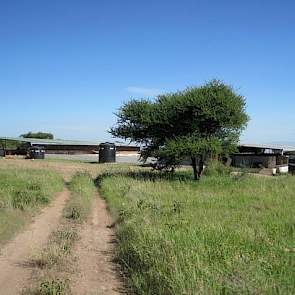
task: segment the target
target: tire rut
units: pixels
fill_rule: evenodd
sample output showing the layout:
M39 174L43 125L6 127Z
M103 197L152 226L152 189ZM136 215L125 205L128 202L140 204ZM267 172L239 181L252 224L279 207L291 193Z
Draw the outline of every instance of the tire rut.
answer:
M71 285L71 290L73 295L100 294L108 295L127 294L124 290L123 284L118 265L114 261L114 244L115 239L113 230L110 227L112 221L107 211L106 202L97 195L93 203L93 206L91 214L87 222L81 226L80 232L79 234L81 238L76 245L74 254L77 261L78 272L70 279Z
M32 255L42 250L46 243L50 234L58 225L65 204L70 194L66 188L65 190L57 194L55 198L49 206L50 207L43 208L40 214L35 217L34 220L26 230L18 235L1 249L0 258L0 295L8 295L19 294L30 280L34 266L30 264L29 260Z

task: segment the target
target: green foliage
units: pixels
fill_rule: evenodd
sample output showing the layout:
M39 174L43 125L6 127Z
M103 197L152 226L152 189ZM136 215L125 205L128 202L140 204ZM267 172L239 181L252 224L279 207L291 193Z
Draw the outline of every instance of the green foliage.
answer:
M29 138L46 139L54 139L54 137L52 133L38 132L30 132L26 133L19 136L25 138Z
M208 162L204 171L204 175L209 176L216 176L221 175L219 176L226 175L230 175L233 170L234 169L230 166L227 166L222 163L222 162L216 160L212 160Z
M64 295L66 294L68 289L69 289L69 283L70 282L57 279L58 280L50 280L42 282L40 286L39 293L41 295Z
M13 140L8 140L0 139L0 148L4 150L5 149L16 149L18 147L19 143L20 142L12 141Z
M102 193L112 211L116 210L119 217L116 229L118 239L117 257L124 269L129 275L129 282L136 294L176 295L181 294L295 294L294 246L295 234L294 218L295 212L295 183L293 177L272 178L248 176L240 178L221 175L206 177L198 184L186 178L177 180L177 174L168 180L158 177L160 173L154 173L154 177L145 177L141 172L137 177L136 173L127 175L111 176L103 179L101 186Z
M198 138L194 136L184 136L182 137L178 137L171 140L167 140L164 146L159 149L159 153L160 159L162 159L168 163L174 164L178 164L182 161L184 156L205 155L208 157L211 155L215 155L221 153L222 150L220 141L217 137L205 138Z
M165 165L170 166L177 165L183 158L188 157L208 156L208 154L220 153L227 154L231 153L235 148L241 132L245 127L248 120L248 116L245 112L245 99L240 95L236 94L232 88L217 80L213 80L203 86L191 88L171 94L161 95L153 101L143 100L132 100L123 105L117 114L118 118L117 126L111 129L112 135L133 141L145 146L141 153L142 159L145 160L149 157L155 157Z

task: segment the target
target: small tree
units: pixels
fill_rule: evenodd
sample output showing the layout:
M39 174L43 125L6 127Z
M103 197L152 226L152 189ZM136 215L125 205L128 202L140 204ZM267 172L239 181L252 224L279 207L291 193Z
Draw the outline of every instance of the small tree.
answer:
M132 100L123 105L118 112L118 121L116 126L110 130L111 134L117 137L128 139L144 146L141 152L141 160L146 161L148 157L155 157L162 168L173 168L179 164L185 158L190 156L195 179L199 179L202 173L204 163L208 157L217 156L221 154L229 154L234 150L238 142L240 134L247 124L248 117L245 111L245 100L243 96L236 94L232 88L217 80L213 80L203 86L190 88L179 92L159 96L154 101L144 100Z
M30 138L45 139L54 139L54 138L53 134L49 133L41 132L28 132L28 133L20 135L20 137L26 138Z

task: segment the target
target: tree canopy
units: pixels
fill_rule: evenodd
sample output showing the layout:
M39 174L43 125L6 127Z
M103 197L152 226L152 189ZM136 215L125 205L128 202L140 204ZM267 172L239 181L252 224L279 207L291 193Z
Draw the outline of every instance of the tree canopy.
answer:
M119 110L117 124L110 131L112 135L126 140L128 139L142 145L141 157L144 162L149 157L155 157L163 168L172 167L178 165L185 157L191 157L195 178L199 178L203 168L204 159L210 155L229 154L234 151L239 139L241 132L245 127L249 119L245 111L246 105L244 97L236 93L233 88L217 80L213 80L200 87L194 87L188 88L183 91L162 95L153 100L141 99L134 99L124 104Z
M46 139L54 139L54 137L52 133L38 132L30 132L26 133L19 136L25 138L29 138Z

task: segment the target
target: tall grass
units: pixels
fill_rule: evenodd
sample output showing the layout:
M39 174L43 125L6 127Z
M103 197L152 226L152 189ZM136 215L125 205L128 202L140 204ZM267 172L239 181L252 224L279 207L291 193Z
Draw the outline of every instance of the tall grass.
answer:
M88 215L91 208L92 202L96 189L91 176L87 173L78 173L74 175L69 185L69 188L71 192L71 196L70 200L66 205L64 211L64 216L79 222L85 221Z
M61 190L63 186L62 178L56 173L44 170L21 169L5 168L5 170L0 167L0 243L2 243L13 236L17 231L21 229L24 225L36 211L41 206L48 204L52 199L55 193Z
M180 181L174 178L167 179L156 177L142 177L142 173L110 176L102 179L101 190L110 207L118 216L117 234L118 238L117 256L129 276L131 285L137 294L295 294L295 182L293 177L265 178L258 178L251 176L205 176L199 183L182 176Z

